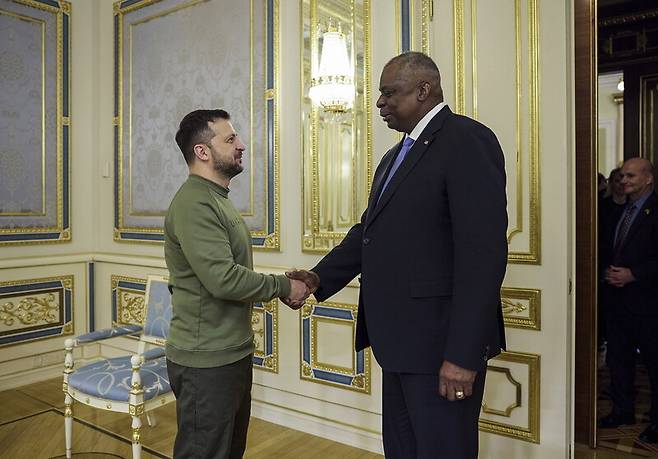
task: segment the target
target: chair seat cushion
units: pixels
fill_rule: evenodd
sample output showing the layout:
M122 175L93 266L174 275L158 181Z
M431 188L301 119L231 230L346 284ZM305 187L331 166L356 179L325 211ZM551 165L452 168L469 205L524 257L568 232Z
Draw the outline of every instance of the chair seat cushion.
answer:
M121 357L101 360L83 366L70 375L68 384L70 388L88 395L114 401L128 402L132 375L131 356ZM145 401L167 393L171 391L166 365L165 356L149 361L142 364L140 372L144 394Z

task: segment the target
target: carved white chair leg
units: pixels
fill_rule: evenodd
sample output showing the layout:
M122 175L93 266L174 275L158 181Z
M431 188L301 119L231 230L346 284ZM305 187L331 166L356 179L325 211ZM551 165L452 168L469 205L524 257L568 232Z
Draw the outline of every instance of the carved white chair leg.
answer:
M141 420L139 416L132 416L132 445L133 459L141 459L141 451L142 447L140 439Z
M154 412L147 412L146 414L148 425L151 427L155 427L157 424L157 417L156 417Z
M72 397L67 393L65 396L65 411L64 415L65 429L65 437L66 457L69 459L72 457L72 429L73 413L72 409L73 401Z

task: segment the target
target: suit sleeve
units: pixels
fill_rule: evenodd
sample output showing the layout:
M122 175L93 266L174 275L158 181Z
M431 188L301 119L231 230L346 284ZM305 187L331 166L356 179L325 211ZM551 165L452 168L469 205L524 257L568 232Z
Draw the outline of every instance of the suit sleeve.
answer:
M651 223L651 232L649 244L647 251L650 255L645 258L641 263L637 263L629 267L637 282L641 284L645 287L654 288L658 282L658 222L655 218Z
M314 294L315 298L319 301L323 301L332 296L343 288L357 275L361 272L361 256L363 233L363 223L366 213L364 212L361 222L354 225L349 231L341 243L337 246L328 254L311 270L320 276L320 286Z
M500 146L494 134L484 126L476 125L461 131L455 139L449 161L449 168L446 172L448 196L454 248L453 293L449 326L446 344L445 359L461 367L476 370L481 369L488 352L487 341L493 330L497 330L497 321L500 305L500 290L507 264L507 223L504 157Z

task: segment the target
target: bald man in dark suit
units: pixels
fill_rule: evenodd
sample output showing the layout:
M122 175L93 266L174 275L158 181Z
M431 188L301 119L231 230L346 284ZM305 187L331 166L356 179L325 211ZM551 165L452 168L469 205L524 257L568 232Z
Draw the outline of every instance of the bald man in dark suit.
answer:
M612 412L598 421L601 428L613 428L622 425L635 424L635 393L636 349L638 349L647 368L651 387L650 425L640 434L639 439L648 443L658 443L658 200L654 191L654 172L652 164L647 159L633 158L626 161L621 169L622 183L627 199L626 205L615 226L606 239L602 239L602 259L600 263L604 278L600 294L606 308L607 339L608 343L607 360L611 377Z

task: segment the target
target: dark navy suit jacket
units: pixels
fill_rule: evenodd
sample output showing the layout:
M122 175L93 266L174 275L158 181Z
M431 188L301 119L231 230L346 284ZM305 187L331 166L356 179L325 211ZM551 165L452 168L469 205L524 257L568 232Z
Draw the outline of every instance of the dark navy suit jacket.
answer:
M316 300L323 301L336 293L359 274L361 283L356 335L356 349L360 350L370 345L383 370L413 373L436 373L445 359L464 368L479 370L506 346L500 301L500 290L506 267L507 255L507 223L504 158L499 142L491 130L472 119L454 114L445 106L429 123L416 141L379 200L377 198L390 168L401 147L401 142L387 152L376 170L368 206L359 223L352 227L342 242L337 246L312 269L320 276L320 287L315 294Z
M620 251L620 258L616 265L631 269L636 281L621 288L616 288L604 283L600 293L610 313L632 313L646 315L658 315L658 197L653 193L646 201L635 218L625 238ZM603 277L605 271L613 262L614 229L604 234L601 242L600 277ZM623 219L624 211L618 216Z

